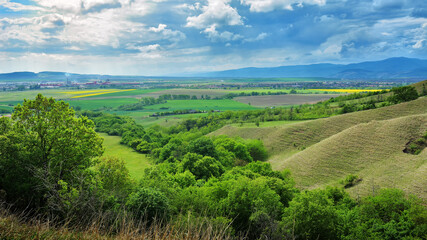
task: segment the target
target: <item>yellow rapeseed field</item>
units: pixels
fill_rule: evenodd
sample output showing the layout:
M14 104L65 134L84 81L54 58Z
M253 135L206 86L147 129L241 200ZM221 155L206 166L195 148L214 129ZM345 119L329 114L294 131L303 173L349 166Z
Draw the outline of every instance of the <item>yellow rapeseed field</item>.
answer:
M84 91L80 90L72 91L62 92L60 93L69 94L83 94L88 93L103 92L112 91L117 89L98 89L96 90L88 90Z
M310 90L325 91L329 92L333 92L350 93L369 92L373 92L382 91L382 89L307 89Z
M119 90L117 89L100 89L96 90L90 90L82 91L78 91L60 92L66 94L77 95L70 98L81 98L85 97L94 96L105 94L121 92L130 91L136 90L134 89ZM82 94L84 95L79 95Z

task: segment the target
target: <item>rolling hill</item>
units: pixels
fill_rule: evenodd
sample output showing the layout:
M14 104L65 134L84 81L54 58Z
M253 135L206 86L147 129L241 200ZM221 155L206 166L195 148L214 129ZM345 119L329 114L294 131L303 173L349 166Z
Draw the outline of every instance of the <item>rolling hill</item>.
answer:
M354 195L364 195L380 187L397 187L416 194L427 201L427 192L425 188L427 184L427 150L422 151L420 155L412 155L403 152L406 142L418 138L427 131L427 97L422 97L413 101L376 109L340 115L328 118L307 121L279 126L259 128L249 128L233 126L226 126L211 134L218 135L223 134L251 139L261 139L271 154L269 161L275 170L290 169L298 186L303 189L307 189L329 185L336 185L349 174L355 174L362 178L362 182L349 190ZM425 81L415 85L419 91Z

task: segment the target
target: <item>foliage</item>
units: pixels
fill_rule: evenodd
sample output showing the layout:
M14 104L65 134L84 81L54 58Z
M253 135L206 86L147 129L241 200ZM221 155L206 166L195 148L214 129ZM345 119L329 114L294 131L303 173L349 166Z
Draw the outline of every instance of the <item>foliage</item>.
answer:
M87 117L76 118L73 111L67 103L38 95L35 100L25 100L22 105L16 106L11 120L7 118L1 118L0 138L2 138L0 145L1 152L0 157L0 187L5 190L10 201L16 201L21 204L26 204L30 203L42 206L46 203L46 193L50 191L56 191L61 187L57 182L62 181L72 186L77 178L87 169L93 165L93 158L101 155L103 151L102 140L93 129L94 125Z
M226 123L253 121L271 121L281 119L304 119L337 114L345 108L354 111L376 107L377 102L368 100L362 103L348 102L354 98L361 99L359 95L346 98L342 101L322 103L289 108L265 109L258 111L211 113L201 118L185 120L178 125L168 128L155 127L144 128L136 124L132 118L96 112L84 112L77 118L67 104L40 96L17 107L12 118L0 118L0 188L7 192L7 202L14 202L40 212L47 210L52 218L61 220L73 226L92 223L96 216L102 216L102 227L116 231L125 223L126 216L132 216L136 222L161 223L193 229L192 222L203 222L200 227L221 229L238 237L244 236L248 239L386 239L423 238L427 233L427 211L418 200L406 196L400 190L385 190L376 196L370 196L356 202L341 188L314 189L301 192L297 189L289 171L274 171L269 163L265 163L268 153L260 140L246 140L225 136L211 137L207 134ZM124 161L110 157L95 158L102 154L101 140L92 129L96 126L96 130L121 137L121 143L150 156L156 164L146 169L138 185L131 179ZM346 186L355 184L359 177L350 174L343 182ZM171 95L160 98L167 101L175 97ZM425 137L414 142L425 143Z
M354 226L349 229L350 235L346 238L351 239L358 239L362 238L369 239L402 239L406 237L411 237L415 239L425 237L427 233L427 210L422 206L418 204L414 198L407 199L402 190L392 189L383 189L378 196L371 196L364 199L360 205L353 209L353 213L355 217Z
M353 186L358 182L362 180L356 175L350 174L351 175L347 175L345 179L340 182L344 185L344 188L349 188Z
M153 189L144 187L140 187L139 189L131 194L130 195L126 205L135 216L138 219L145 220L151 222L157 219L162 219L166 217L170 209L169 201L163 193Z
M388 100L389 101L395 104L403 102L405 102L417 99L419 96L417 90L412 86L402 86L404 87L399 87L391 89L392 93L393 91L393 96L389 97Z
M103 189L109 192L108 194L118 199L116 200L122 201L127 198L128 194L132 191L133 186L133 182L129 176L129 172L125 165L124 161L117 158L111 157L102 157L95 166L95 172L98 178L97 178L102 184Z
M117 107L117 110L122 111L133 111L140 110L144 109L145 106L147 106L164 103L166 102L166 100L160 97L156 99L152 97L143 97L137 103L121 105Z
M289 208L285 209L283 221L285 227L288 234L300 239L337 239L337 234L336 227L339 222L339 217L335 208L334 202L328 196L325 191L317 190L303 192L294 198L289 204Z

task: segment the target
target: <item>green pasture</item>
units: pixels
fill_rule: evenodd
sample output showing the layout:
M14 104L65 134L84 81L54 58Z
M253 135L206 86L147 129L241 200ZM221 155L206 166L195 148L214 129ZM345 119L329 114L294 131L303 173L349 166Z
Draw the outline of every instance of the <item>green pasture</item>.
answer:
M150 106L147 106L146 110L152 110L156 112L162 112L169 111L190 109L206 111L213 110L227 111L228 110L249 110L256 109L255 107L229 99L223 99L219 100L170 100L163 104L159 104ZM162 108L168 108L166 109L160 109Z
M0 111L1 113L3 109L3 111L11 112L13 109L13 107L9 106L0 105Z
M245 88L245 89L230 90L226 91L229 93L233 93L237 94L242 93L242 92L246 94L254 92L260 93L266 93L264 94L272 93L285 92L289 94L292 91L290 90L294 90L298 92L298 93L311 94L317 94L324 93L324 91L312 90L302 89L294 88L278 89L274 89L256 88L250 89Z
M162 91L164 89L135 89L135 90L119 92L103 94L99 95L84 97L82 97L86 99L89 98L104 98L115 97L132 96L136 96L134 97L141 95L154 92ZM127 90L125 89L119 89L122 90Z
M35 99L36 96L40 93L47 97L52 97L58 99L60 99L65 98L65 94L60 93L61 91L65 91L66 90L52 89L40 89L36 90L18 91L2 92L0 95L0 103L7 102L21 102L25 99Z
M97 99L87 100L83 98L80 98L83 100L72 100L68 101L72 107L80 107L82 111L83 110L93 110L102 109L115 108L121 105L128 104L130 104L138 102L139 100L135 98L121 98L101 99Z
M220 100L168 100L167 103L146 106L145 109L137 111L106 111L109 113L133 117L137 123L146 127L158 124L162 126L169 126L180 121L184 118L192 118L206 115L209 113L181 114L164 116L154 117L149 117L149 115L160 112L172 112L178 110L199 110L204 111L217 110L221 111L236 110L252 110L258 108L229 99L222 99ZM92 109L99 109L99 105L98 107Z
M132 178L136 180L140 179L144 171L147 167L152 166L147 156L139 153L135 151L131 148L125 145L120 144L121 137L117 136L110 136L104 133L97 133L105 139L103 145L105 149L104 156L116 157L125 161L127 167Z

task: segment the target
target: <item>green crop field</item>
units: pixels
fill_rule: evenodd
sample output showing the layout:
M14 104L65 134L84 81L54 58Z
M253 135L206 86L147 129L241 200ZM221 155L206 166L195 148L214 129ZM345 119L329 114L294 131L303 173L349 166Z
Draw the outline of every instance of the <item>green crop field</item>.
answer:
M2 92L0 95L0 103L7 102L21 102L25 99L33 99L40 93L47 97L53 97L57 99L62 99L70 96L70 95L63 94L59 92L62 90L54 89L56 90L50 89L47 90L45 89L38 90L18 91L6 92Z
M182 110L189 109L209 111L210 110L218 110L222 111L231 110L245 110L256 109L255 107L242 103L233 100L226 99L222 100L170 100L163 104L152 105L147 107L147 110L162 111L167 111ZM160 108L169 108L165 110Z
M121 105L128 104L130 104L138 102L138 99L132 98L121 98L101 99L91 99L81 98L78 100L74 100L68 101L72 107L79 107L83 110L94 110L104 108L115 108Z
M236 110L249 110L256 109L256 107L228 99L224 99L220 100L168 100L167 103L146 106L145 109L136 111L106 111L115 114L129 116L135 119L136 122L146 127L158 124L162 126L169 126L180 121L184 118L191 118L206 115L208 113L185 114L171 115L155 117L149 117L149 115L160 112L172 112L176 110L199 110L204 111L217 110L221 111ZM92 109L96 109L102 106L102 101L113 101L118 99L110 99L106 100L98 100L100 105ZM89 99L86 103L83 99L84 103L90 104ZM74 101L70 103L74 104ZM82 109L86 109L83 106Z
M144 96L158 97L158 96L166 94L177 95L184 95L197 96L199 99L203 94L204 96L208 95L211 97L219 97L224 95L228 93L227 90L219 89L186 89L178 88L176 89L165 89L154 92L152 92L144 94Z
M103 145L105 149L104 156L108 156L115 157L119 158L125 161L127 167L132 178L136 180L140 179L142 175L144 170L151 165L149 159L143 154L138 153L131 148L127 146L120 144L121 137L117 136L110 136L104 133L99 133L100 136L104 138L104 143Z
M141 95L144 95L148 93L157 92L161 91L163 89L134 89L136 90L118 92L102 94L103 95L89 96L84 98L102 98L119 97L123 97L127 96L132 97L141 97ZM124 90L126 90L125 88Z
M340 96L337 94L290 94L286 95L275 95L253 96L246 96L233 98L237 101L255 106L264 107L273 106L296 105L314 103L321 101L331 99L329 98Z

